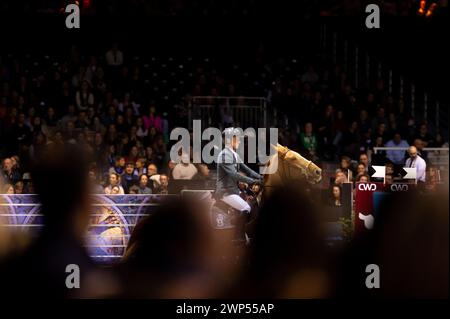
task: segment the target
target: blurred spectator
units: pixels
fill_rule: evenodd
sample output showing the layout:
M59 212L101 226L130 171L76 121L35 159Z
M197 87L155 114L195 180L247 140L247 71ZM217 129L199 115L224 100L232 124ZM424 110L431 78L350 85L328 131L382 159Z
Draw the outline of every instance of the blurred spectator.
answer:
M421 139L417 138L413 141L413 146L415 146L417 150L419 156L427 162L428 160L428 152L424 150L425 144Z
M140 194L139 191L139 187L140 186L134 185L130 187L128 193L129 194Z
M355 181L358 182L362 182L366 183L370 182L370 178L369 175L368 175L364 173L360 174L359 173L356 177Z
M21 178L21 176L18 170L14 169L13 160L10 158L5 158L3 161L3 166L2 170L3 174L3 179L8 183L14 184L18 182Z
M384 150L378 150L375 154L375 150L373 150L373 152L371 155L371 165L379 165L381 166L385 164L386 162L386 151ZM384 145L383 138L380 136L378 136L375 141L374 148L377 147L385 147Z
M80 110L79 112L78 110L78 115L76 120L74 123L76 129L84 129L89 127L90 125L90 123L86 115L86 111L82 110Z
M139 150L137 146L132 146L130 149L127 160L129 162L133 162L133 166L135 162L136 164L139 154Z
M146 159L145 157L141 157L136 160L134 172L133 174L138 177L142 175L143 174L147 174Z
M103 194L104 192L104 190L102 186L98 183L97 176L95 169L90 168L88 172L89 180L92 194Z
M23 194L24 189L24 185L23 181L18 181L14 186L14 194Z
M109 51L107 51L106 56L106 62L108 66L120 66L122 65L124 61L123 52L119 50L118 45L117 43L114 43Z
M148 115L144 115L143 117L143 121L145 129L148 130L151 128L155 129L157 133L161 133L162 131L162 124L161 117L156 114L156 109L154 105L150 105Z
M437 131L434 141L429 144L428 146L431 147L448 147L448 142L445 141L442 135L442 133L438 132Z
M386 130L386 124L382 123L379 123L375 131L374 137L376 141L380 137L383 142L381 143L384 143L388 138L388 134Z
M359 163L357 166L356 175L365 174L366 174L367 170L366 166L362 163Z
M363 134L362 134L360 143L359 152L366 152L370 150L373 144L373 138L372 129L370 128L366 129L368 130L363 130Z
M301 80L303 83L307 83L314 84L319 80L319 76L318 75L315 71L313 66L309 66L307 71L302 75Z
M358 129L358 122L356 121L351 122L351 123L349 128L343 132L342 139L340 142L342 146L342 153L348 154L352 157L355 158L357 157L359 153L359 149L360 137Z
M434 140L433 136L428 132L428 128L427 124L421 124L418 132L414 138L415 141L415 139L419 139L424 142L424 147L428 147L429 144L433 144Z
M304 128L304 132L300 133L299 138L300 147L303 152L305 152L305 156L309 159L314 161L317 160L317 153L318 143L316 135L313 132L313 127L312 123L309 122L305 124Z
M158 135L155 141L152 146L153 149L155 154L155 164L160 167L167 161L168 156L166 143L162 135Z
M251 188L251 190L253 193L254 194L253 197L256 206L260 206L261 202L262 189L260 184L258 183L254 183Z
M116 195L120 194L120 195L124 194L121 190L121 186L119 186L115 185L117 186L113 186L110 193L108 193L112 195Z
M4 184L3 186L2 193L5 194L11 195L14 194L14 186L11 184Z
M139 176L139 182L137 192L139 194L152 194L152 190L149 186L148 188L148 183L149 179L147 175L143 174Z
M366 109L362 109L360 112L359 121L359 127L362 132L368 132L372 130L372 127L369 118L369 114L367 110Z
M385 177L385 183L388 184L392 184L394 182L393 175L391 174L386 174Z
M148 176L152 176L158 174L158 170L156 165L152 163L150 165L149 163L147 170L147 174Z
M173 178L174 179L184 179L189 180L193 178L198 171L196 167L191 163L189 162L189 158L187 154L185 152L181 157L181 162L175 165L175 166L172 172Z
M334 150L335 146L333 142L334 142L334 138L333 125L335 115L333 106L330 104L326 106L324 115L319 117L317 120L319 124L318 125L318 135L319 141L323 146L323 154L324 158L331 160L334 158Z
M342 156L341 161L340 169L348 175L349 180L353 180L354 171L355 171L357 163L354 161L352 161L350 157L346 156Z
M22 112L18 115L18 119L17 122L13 124L10 130L10 136L8 140L11 146L11 150L13 150L17 151L19 145L25 144L29 143L32 135L31 134L31 130L29 126L25 124L25 116Z
M404 163L405 154L405 150L387 150L386 153L386 157L393 163L397 165L400 165ZM393 139L389 141L386 143L386 147L400 148L400 147L404 148L408 148L410 146L409 145L406 141L402 139L400 133L395 133Z
M391 175L393 175L395 171L395 167L393 163L386 163L385 168L385 173Z
M90 91L90 89L88 81L83 81L81 85L81 86L80 90L76 92L76 97L75 95L77 107L79 111L87 111L88 108L94 106L94 96Z
M129 298L202 298L216 296L218 286L220 287L220 278L212 275L217 274L218 268L213 267L215 255L212 234L208 226L207 213L205 206L179 200L165 202L150 216L144 218L136 227L131 237L124 257L119 269L122 280L122 296Z
M378 107L375 118L373 118L372 123L372 129L374 130L378 129L378 135L380 131L379 132L380 126L381 128L380 124L383 124L383 128L385 131L387 124L388 126L388 122L385 115L385 111L384 107Z
M138 178L133 174L134 170L134 165L132 162L128 162L125 167L125 169L124 173L121 177L121 184L123 189L125 193L128 193L130 187L137 184L138 182Z
M173 177L172 173L174 168L175 168L176 164L174 161L170 160L167 162L166 175L167 175L172 178L173 178Z
M169 177L165 174L161 174L159 179L160 181L156 188L155 189L154 193L159 194L168 194Z
M192 179L197 180L206 180L210 179L210 172L208 166L204 164L199 164L195 167L197 167L198 172L194 175Z
M124 194L125 193L123 187L119 185L120 181L120 176L116 173L110 173L109 176L109 184L108 186L104 188L104 193L107 194L113 194L113 189L115 186L118 190L119 195L120 194Z
M58 123L58 119L54 108L53 107L49 107L47 110L47 112L44 118L44 122L46 126L50 128L54 128L56 127Z
M390 175L390 176L394 177L394 173L396 172L395 167L396 166L392 163L386 163L385 168L386 172L385 170L385 175ZM400 166L403 167L403 166L404 165Z
M324 298L330 293L331 283L326 261L327 259L319 227L318 215L308 196L300 191L305 187L294 183L288 187L277 188L264 204L259 215L255 231L254 243L251 247L249 254L249 265L236 280L236 286L232 287L230 295L234 297L259 298ZM292 207L298 207L298 203L302 203L296 214L292 214Z
M0 267L0 273L2 285L0 292L2 297L20 294L25 297L39 296L44 298L97 297L103 293L113 292L111 288L102 290L107 284L107 280L98 272L85 251L83 240L90 218L90 199L88 189L87 161L80 150L69 148L55 149L39 159L33 167L32 176L41 205L44 226L37 239L33 240L24 252L16 252L4 263ZM70 289L67 285L67 265L76 265L80 270L80 289Z
M370 165L369 158L367 154L365 153L361 153L359 157L359 163L360 163L364 165L366 170L367 172L367 170Z
M413 196L405 192L398 192L388 197L380 203L379 215L375 221L374 228L370 235L356 238L341 257L343 262L337 265L337 272L341 278L338 282L337 291L340 297L389 298L448 298L448 196L437 193L426 196ZM368 264L375 264L379 267L382 278L380 289L367 289L365 282L368 274L363 271Z
M115 173L119 175L119 176L123 174L125 170L125 163L126 165L125 157L121 156L117 156L114 160L114 166L109 169L109 173Z
M341 169L337 169L335 173L334 182L334 183L338 185L343 185L341 184L346 183L348 182L348 178L345 172L344 173Z
M331 205L334 206L338 207L342 206L341 199L341 189L339 185L333 185L332 188L331 196L332 200L331 201Z

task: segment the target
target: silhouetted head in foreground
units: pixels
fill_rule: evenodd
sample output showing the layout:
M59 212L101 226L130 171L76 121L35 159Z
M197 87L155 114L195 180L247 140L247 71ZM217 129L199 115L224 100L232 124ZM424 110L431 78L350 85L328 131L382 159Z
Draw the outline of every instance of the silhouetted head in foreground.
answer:
M52 148L40 156L33 165L31 174L35 190L38 196L42 206L41 212L44 216L45 232L59 232L64 231L67 236L74 236L78 237L84 233L89 219L89 199L88 162L83 152L77 147L73 145L67 145L60 147Z
M212 240L210 227L207 221L207 213L200 204L195 206L189 201L175 199L164 202L155 212L141 220L136 226L130 239L123 261L123 273L126 277L124 294L128 297L161 297L165 298L180 297L207 297L208 295L196 294L204 289L208 289L208 276L204 277L209 271L211 253L210 246Z
M306 298L325 297L327 288L326 275L324 268L324 249L318 214L308 195L303 192L304 184L292 182L290 186L277 188L264 204L258 217L254 239L250 253L250 263L248 271L244 273L244 280L247 284L244 297L260 297L269 298L273 297Z
M448 298L449 241L448 194L438 193L425 194L406 192L392 193L384 199L380 205L379 213L375 218L374 228L364 236L354 238L347 254L343 256L343 263L338 268L340 278L336 293L339 297L398 298ZM378 270L365 271L368 265L378 265ZM371 285L380 285L376 288L368 289L367 282Z
M24 297L48 297L57 298L72 297L87 290L92 291L93 285L87 281L93 268L90 260L83 246L83 239L89 220L88 169L87 163L82 153L77 148L62 146L47 151L33 164L32 177L35 188L42 206L40 212L44 217L44 229L39 232L37 228L33 228L33 236L37 237L24 252L11 257L9 261L2 266L6 267L0 273L2 285L0 294L20 295ZM69 275L66 271L69 264L79 268L81 289L70 289L66 280Z
M379 292L381 297L448 298L449 246L449 217L448 194L438 193L412 196L408 193L403 193L387 201L383 206L383 215L376 227L374 257L380 268L380 287Z

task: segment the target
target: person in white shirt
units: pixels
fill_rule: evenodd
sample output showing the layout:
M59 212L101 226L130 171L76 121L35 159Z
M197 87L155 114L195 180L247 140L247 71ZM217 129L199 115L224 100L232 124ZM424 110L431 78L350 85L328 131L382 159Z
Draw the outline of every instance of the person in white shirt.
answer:
M193 178L197 173L198 171L196 167L191 163L189 163L189 159L188 155L184 153L181 157L181 163L176 164L172 172L173 179L180 179L189 180Z
M426 164L425 160L421 158L418 154L417 149L415 146L411 146L408 150L409 158L406 160L405 167L410 168L416 168L416 180L419 182L425 182L426 180Z

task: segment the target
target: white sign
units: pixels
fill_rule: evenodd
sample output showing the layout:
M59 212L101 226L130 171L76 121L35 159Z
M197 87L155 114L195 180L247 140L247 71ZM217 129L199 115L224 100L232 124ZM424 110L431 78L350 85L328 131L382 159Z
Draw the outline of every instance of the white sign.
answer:
M386 168L385 166L372 166L372 167L375 171L372 175L371 177L378 178L385 178L385 174Z
M403 168L406 173L407 174L402 177L405 179L416 179L416 175L417 171L416 168L405 168L407 167Z

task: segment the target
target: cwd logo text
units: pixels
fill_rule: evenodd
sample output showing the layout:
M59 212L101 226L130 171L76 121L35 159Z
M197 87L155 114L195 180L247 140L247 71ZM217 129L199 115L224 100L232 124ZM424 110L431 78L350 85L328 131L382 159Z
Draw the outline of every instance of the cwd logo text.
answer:
M361 191L375 191L377 188L376 184L370 183L359 183L358 185L358 189Z
M409 190L409 186L406 184L393 184L390 186L390 190L394 192L403 191L407 191Z

